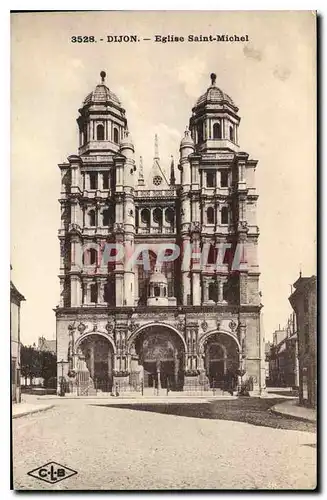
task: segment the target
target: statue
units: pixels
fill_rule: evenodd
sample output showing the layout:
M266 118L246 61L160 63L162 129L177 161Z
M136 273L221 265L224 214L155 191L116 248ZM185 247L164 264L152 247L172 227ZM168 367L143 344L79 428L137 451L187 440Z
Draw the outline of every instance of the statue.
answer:
M130 353L132 356L136 356L137 355L135 347L135 345L133 342L130 349Z

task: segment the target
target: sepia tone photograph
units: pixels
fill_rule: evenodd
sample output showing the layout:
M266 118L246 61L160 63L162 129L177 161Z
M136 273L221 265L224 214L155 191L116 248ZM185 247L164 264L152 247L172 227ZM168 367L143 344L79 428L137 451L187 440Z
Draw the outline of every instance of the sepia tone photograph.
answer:
M316 15L314 11L134 11L32 12L11 12L11 219L10 300L12 459L11 489L38 491L178 491L315 490L317 486L317 304L316 235L317 118Z

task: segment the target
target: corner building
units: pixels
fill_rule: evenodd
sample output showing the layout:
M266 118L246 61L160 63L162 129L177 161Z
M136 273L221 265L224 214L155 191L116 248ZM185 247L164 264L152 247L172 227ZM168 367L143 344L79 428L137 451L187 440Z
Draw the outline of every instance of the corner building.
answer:
M67 162L59 165L61 173L61 226L59 233L61 254L60 275L60 305L56 308L58 381L62 373L71 390L89 393L95 388L110 391L119 384L120 389L137 390L143 380L144 387L157 386L173 390L221 388L226 374L240 370L244 376L252 378L254 394L260 394L265 385L264 346L260 331L260 303L257 249L259 232L256 220L257 197L254 180L257 162L240 150L238 143L239 116L237 107L231 98L216 86L216 77L212 73L210 86L194 105L189 123L180 144L180 185L176 180L173 160L169 179L161 167L156 136L153 163L149 178L145 179L141 157L136 167L133 141L128 130L126 114L121 102L105 83L105 73L101 72L101 83L84 99L77 121L79 129L79 154L69 156ZM157 256L163 245L179 245L180 258L158 265ZM129 263L129 257L140 244L148 247L148 266ZM109 249L114 244L124 245L125 252L117 252L115 262ZM239 265L233 270L232 260L238 252ZM190 247L192 254L188 264L183 259ZM227 248L223 258L217 258L223 244ZM208 255L204 264L200 258L201 253Z

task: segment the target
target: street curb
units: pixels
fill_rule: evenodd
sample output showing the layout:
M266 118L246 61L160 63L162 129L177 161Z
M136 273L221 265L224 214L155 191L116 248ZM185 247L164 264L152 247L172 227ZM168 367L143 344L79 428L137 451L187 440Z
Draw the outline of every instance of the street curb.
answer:
M316 420L288 413L286 413L277 409L274 407L273 407L269 409L269 411L279 416L285 417L291 419L300 421L305 422L315 423L316 425Z
M54 405L48 405L38 408L37 408L27 411L17 414L16 415L12 414L12 417L13 419L22 417L27 415L36 413L48 410L54 407L56 405L52 404Z

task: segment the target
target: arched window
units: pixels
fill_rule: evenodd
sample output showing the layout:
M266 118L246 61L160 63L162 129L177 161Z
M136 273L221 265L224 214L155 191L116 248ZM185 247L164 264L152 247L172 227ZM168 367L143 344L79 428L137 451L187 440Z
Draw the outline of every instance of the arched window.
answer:
M160 208L156 208L153 213L153 219L156 224L162 225L162 210Z
M226 207L222 207L221 212L221 224L228 224L229 222L229 212L228 207L224 206Z
M154 289L154 295L155 297L159 297L160 295L160 288L159 286L155 286Z
M222 138L221 127L221 126L220 122L216 122L213 126L213 138L216 139L220 139Z
M96 224L96 217L95 210L90 210L89 213L89 225L91 226L95 226Z
M143 209L141 212L141 221L143 225L150 226L150 211L147 209Z
M140 254L137 259L141 262L137 264L138 272L138 286L139 304L145 305L147 300L148 294L148 284L149 278L155 267L157 256L155 253L150 250L147 255ZM147 268L149 264L150 269ZM147 253L147 250L143 251Z
M90 249L89 250L89 262L91 265L96 264L97 260L97 253L96 249L92 248Z
M234 142L235 141L234 136L234 128L235 127L231 126L229 128L229 137L232 142Z
M96 134L97 140L102 141L105 139L104 134L104 126L102 124L98 124L96 128Z
M202 143L203 141L203 124L204 123L200 122L197 127L198 137L198 143Z
M212 207L208 207L207 212L207 223L210 224L214 224L215 222L215 217L214 208Z
M117 128L114 128L113 133L113 138L115 143L118 144L119 142L119 133Z

